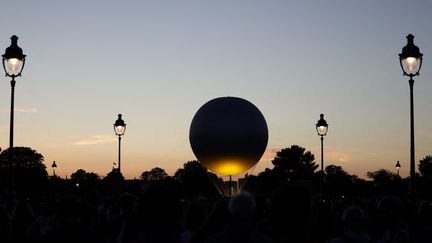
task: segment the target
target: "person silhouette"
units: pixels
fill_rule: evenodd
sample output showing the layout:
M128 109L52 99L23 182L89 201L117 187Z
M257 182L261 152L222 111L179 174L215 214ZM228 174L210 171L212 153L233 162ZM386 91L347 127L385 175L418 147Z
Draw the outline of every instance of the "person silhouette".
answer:
M340 236L332 239L327 242L330 243L374 243L378 242L369 234L368 229L369 224L368 221L368 216L365 210L357 206L349 206L344 210L342 215L343 229L343 234Z
M208 237L205 243L218 243L222 242L227 243L241 242L248 243L268 243L272 242L272 240L257 230L255 226L255 221L254 221L257 208L255 200L251 194L247 192L242 192L237 195L233 197L229 200L228 206L228 210L230 214L231 219L227 226L221 231Z
M170 243L181 243L181 229L180 222L181 210L180 195L175 189L169 186L155 184L149 186L137 199L135 202L133 215L126 221L117 239L118 242L123 243L136 243L140 242L153 243L159 242Z
M55 229L43 236L40 242L43 243L52 243L56 242L69 243L104 243L105 241L104 237L93 230L92 227L86 224L83 214L87 211L83 209L83 205L76 199L71 197L63 198L59 205L58 212L56 218L56 222Z

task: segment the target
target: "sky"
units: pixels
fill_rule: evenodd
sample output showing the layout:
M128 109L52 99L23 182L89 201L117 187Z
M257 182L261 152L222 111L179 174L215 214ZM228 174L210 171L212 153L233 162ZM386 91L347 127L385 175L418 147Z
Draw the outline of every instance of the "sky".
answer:
M15 146L31 147L43 155L50 175L53 160L57 165L57 175L68 176L80 168L105 176L117 160L118 142L113 129L117 114L122 113L127 126L122 142L122 172L128 178L138 178L142 172L155 167L162 167L171 175L186 162L195 158L189 143L189 127L195 113L206 102L217 97L232 96L244 98L257 106L265 117L269 131L268 146L263 158L249 173L257 173L272 166L271 161L278 150L297 144L312 152L319 164L320 156L320 140L314 127L323 112L330 128L324 140L324 163L342 166L347 172L366 178L366 172L382 168L395 172L396 161L400 161L402 178L409 175L409 91L408 78L403 76L398 57L409 33L415 36L414 42L425 56L420 76L415 78L414 91L416 149L416 161L432 153L432 95L432 34L430 30L432 1L371 0L361 1L332 0L328 1L259 1L253 0L207 1L147 1L57 0L25 1L1 1L0 46L2 53L10 44L10 37L15 34L19 37L18 43L27 56L22 76L16 79L15 98ZM0 78L0 146L3 150L9 146L10 77Z

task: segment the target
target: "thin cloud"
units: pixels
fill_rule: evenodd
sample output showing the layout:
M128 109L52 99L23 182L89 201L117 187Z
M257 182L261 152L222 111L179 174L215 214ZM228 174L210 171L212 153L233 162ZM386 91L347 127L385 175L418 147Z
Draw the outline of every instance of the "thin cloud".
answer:
M261 161L269 161L273 160L276 155L277 152L281 150L281 148L267 148L263 155L261 159Z
M347 162L352 160L352 155L346 152L338 151L327 151L329 152L324 152L324 156L328 158L326 159L330 161L341 162Z
M89 138L85 138L77 141L72 144L77 145L92 145L103 144L107 144L112 143L116 141L116 138L111 135L96 135Z
M30 108L22 108L18 107L14 109L15 112L30 113L34 113L39 111L39 109L37 108L32 107ZM1 112L10 112L10 109L0 109Z

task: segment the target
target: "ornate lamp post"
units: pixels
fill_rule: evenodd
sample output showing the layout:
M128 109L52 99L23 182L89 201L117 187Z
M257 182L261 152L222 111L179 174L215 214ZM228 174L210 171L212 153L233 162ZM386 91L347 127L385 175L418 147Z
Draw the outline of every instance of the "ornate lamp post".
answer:
M319 136L321 136L321 170L322 174L324 172L323 165L323 157L324 159L323 152L323 142L324 138L323 138L326 134L328 130L328 125L325 119L324 118L324 114L320 114L320 121L319 119L316 125L316 129Z
M122 114L118 114L118 118L115 122L114 125L114 129L115 133L118 137L119 144L118 151L118 170L120 174L121 172L121 136L123 136L126 128L126 125L122 118Z
M317 123L316 125L316 129L318 134L321 138L321 189L320 189L322 194L322 187L324 176L324 159L323 142L324 138L323 138L326 134L328 130L328 125L325 119L324 118L324 114L320 114L320 118Z
M395 166L397 171L397 173L399 176L401 166L399 161L398 160Z
M53 173L53 177L57 176L56 175L56 171L55 173L57 167L56 163L54 160L52 165Z
M14 189L14 168L12 159L13 157L13 147L14 115L14 98L15 82L16 84L15 78L21 76L22 71L24 67L26 54L24 56L22 49L17 45L18 37L14 35L11 38L11 45L5 49L5 52L2 56L2 62L5 73L7 77L11 77L13 79L10 81L11 85L11 97L10 120L10 127L9 148L8 159L10 174L10 188L12 192Z
M403 75L409 77L410 95L410 191L414 191L415 183L415 151L414 128L414 113L413 88L414 82L413 77L418 76L422 65L422 58L423 54L419 52L419 48L414 44L414 36L410 33L407 37L407 45L402 48L402 53L399 54L399 59L401 67L403 71Z

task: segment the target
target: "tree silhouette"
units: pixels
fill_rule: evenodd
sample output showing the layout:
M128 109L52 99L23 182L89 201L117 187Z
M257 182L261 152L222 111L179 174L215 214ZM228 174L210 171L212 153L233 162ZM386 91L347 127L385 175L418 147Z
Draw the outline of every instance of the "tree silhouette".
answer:
M159 181L161 181L167 178L168 176L168 175L165 171L165 170L158 167L156 167L148 171L144 171L141 175L141 179L146 182Z
M78 182L80 181L84 181L86 176L86 171L82 169L78 169L77 171L71 174L71 180Z
M400 176L388 170L383 169L379 169L379 170L371 172L367 172L367 177L373 179L373 181L382 182L395 180L400 178Z
M125 179L121 172L120 173L118 169L112 169L103 179L104 182L107 183L112 184L119 183L123 183Z
M209 197L214 197L220 195L218 186L221 184L221 180L214 173L208 172L206 168L201 165L202 164L195 160L193 161L189 161L183 165L183 168L178 169L175 173L174 178L181 184L181 188L184 193L190 196L195 196L199 195Z
M319 167L314 163L314 155L310 151L306 151L303 147L297 145L293 145L289 148L285 148L278 152L277 151L276 157L271 161L274 166L274 170L282 172L282 173L286 179L291 181L294 180L309 179L313 179L315 170Z
M432 178L432 157L430 154L419 161L419 166L418 164L419 170L419 171L422 177L427 178Z
M96 189L97 187L100 183L100 176L93 172L87 172L83 169L78 169L76 172L72 173L70 177L70 181L73 185L72 186L77 188L79 192L85 193L85 192Z
M325 169L326 181L342 181L345 179L351 180L351 177L341 166L333 165L327 165Z
M420 175L416 175L417 179L416 178L418 192L424 196L426 198L430 200L432 199L432 156L430 155L424 157L424 158L420 160L418 166Z
M15 180L15 186L17 191L26 192L34 192L41 189L42 186L47 182L48 178L48 174L46 170L46 166L43 164L44 158L42 155L35 150L29 147L14 147L12 155L13 168L13 172ZM0 153L0 181L2 186L7 185L6 180L9 174L9 148Z
M125 182L125 178L124 178L122 173L117 169L113 168L102 180L103 186L105 190L109 192L120 193L123 189L124 184Z
M388 170L383 169L379 169L379 170L371 172L367 172L367 177L372 179L374 187L379 194L386 193L398 194L402 192L402 180L400 176L399 175Z
M100 180L100 176L93 172L86 172L86 171L82 169L78 169L77 171L71 174L71 180L76 183L93 183L99 180Z
M286 179L284 175L281 170L272 169L266 168L264 171L260 172L255 180L250 180L249 178L244 187L251 191L255 191L260 194L265 195L270 195L272 191L276 188L282 183L286 181Z
M325 176L326 192L327 194L340 195L345 195L350 192L352 191L353 181L354 181L352 176L348 173L340 166L332 165L328 165L325 169Z

